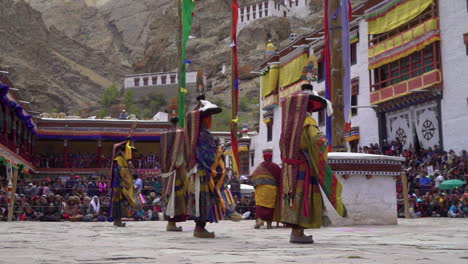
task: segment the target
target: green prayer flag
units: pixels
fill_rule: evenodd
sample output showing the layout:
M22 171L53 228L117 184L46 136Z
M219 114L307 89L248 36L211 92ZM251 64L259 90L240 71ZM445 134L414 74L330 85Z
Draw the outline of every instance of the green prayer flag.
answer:
M186 71L187 69L185 61L186 61L186 48L190 33L192 25L193 17L193 13L195 6L195 0L179 0L182 1L182 36L181 59L180 83L179 98L178 108L179 116L179 123L180 127L184 127L185 115L185 103L187 90L186 87Z

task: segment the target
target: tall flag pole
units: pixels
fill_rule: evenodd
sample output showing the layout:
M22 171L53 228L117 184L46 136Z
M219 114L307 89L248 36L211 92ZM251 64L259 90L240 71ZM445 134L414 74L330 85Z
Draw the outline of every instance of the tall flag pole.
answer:
M349 72L346 68L344 57L350 54L348 47L348 52L344 51L342 47L349 46L349 33L343 33L344 29L349 31L348 11L348 1L338 0L325 0L325 43L326 75L327 79L326 90L326 94L328 98L332 103L334 109L332 118L327 118L327 137L331 145L332 151L346 151L347 147L344 139L345 133L345 101L345 96L350 96L350 90L346 91L348 88L343 87L345 83L345 77L349 78ZM342 43L346 34L348 38L348 43ZM348 28L345 29L342 22L347 23ZM342 7L343 1L347 3ZM342 16L346 11L346 16Z
M325 90L326 92L325 97L330 101L332 100L331 95L331 60L330 47L331 49L330 41L329 14L330 10L329 5L329 0L324 0L324 49L323 54L324 52L325 70ZM326 125L326 136L329 143L330 149L332 145L332 120L331 116L327 112Z
M239 76L238 59L237 36L238 12L239 5L237 0L232 0L232 23L231 38L232 40L230 45L231 49L231 87L232 109L231 132L231 142L233 155L235 163L233 167L239 169L238 138L238 109L239 83ZM235 175L239 178L239 172L235 170Z
M180 83L179 98L178 106L179 122L180 127L184 127L185 114L186 94L187 94L186 79L187 63L188 63L186 51L187 44L189 37L192 25L193 17L193 13L195 6L195 0L179 0L179 11L181 23L181 45L180 52L181 58L179 70L179 79Z
M340 6L341 14L342 34L342 38L343 48L342 46L343 54L343 64L344 68L343 85L344 106L345 128L345 133L351 133L351 79L350 75L351 67L351 62L350 35L350 22L351 5L350 0L341 0Z

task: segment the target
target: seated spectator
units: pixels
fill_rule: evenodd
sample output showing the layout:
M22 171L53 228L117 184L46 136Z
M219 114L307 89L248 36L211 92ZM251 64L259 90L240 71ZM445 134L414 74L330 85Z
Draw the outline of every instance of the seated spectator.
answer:
M66 206L64 210L64 214L63 216L65 220L68 220L73 222L77 221L81 221L83 217L80 213L79 198L76 196L70 196Z
M463 217L463 213L460 211L459 206L459 201L455 201L457 202L453 203L448 212L448 216L451 217Z
M464 199L461 206L460 207L460 208L462 212L464 217L468 217L468 199Z
M81 215L83 215L83 216L82 220L85 222L91 222L95 220L95 215L96 217L97 213L94 208L96 208L95 207L91 205L91 198L89 197L85 197L84 200L83 204L81 207Z
M20 220L23 221L31 221L38 220L38 218L36 213L32 208L31 206L27 205L23 207L23 213L20 217Z
M419 180L419 183L420 189L424 191L428 191L432 189L432 181L429 176L422 175Z
M89 197L93 197L98 195L99 191L99 186L98 186L96 177L93 176L91 180L88 184L87 189L87 194Z
M42 217L40 217L40 221L51 221L55 222L60 220L62 216L60 215L59 206L55 200L55 196L51 193L47 195L47 204L44 209Z
M53 183L51 187L51 191L56 195L61 195L61 196L65 194L64 186L60 178L57 178L54 183Z

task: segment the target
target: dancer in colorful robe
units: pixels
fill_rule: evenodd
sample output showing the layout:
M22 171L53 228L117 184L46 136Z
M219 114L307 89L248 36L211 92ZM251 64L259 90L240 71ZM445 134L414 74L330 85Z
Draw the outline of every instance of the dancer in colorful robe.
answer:
M131 144L130 139L126 139L128 140L114 145L114 154L111 172L112 170L111 189L112 187L111 196L111 204L110 213L113 219L115 226L121 227L125 227L125 223L122 223L122 213L124 209L124 200L126 200L130 206L137 210L141 210L141 202L138 196L138 192L134 184L132 173L135 171L132 163L132 152L136 150Z
M252 174L251 180L255 188L256 216L257 220L254 228L257 229L261 227L265 220L267 223L267 229L272 229L272 221L274 220L279 222L280 197L278 194L281 177L281 168L276 163L272 162L272 149L265 149L263 153L264 162L259 165Z
M190 169L188 173L190 177L189 198L189 211L194 219L196 224L194 232L194 237L205 238L215 238L214 232L208 232L205 227L207 222L216 222L227 216L234 220L239 220L238 214L235 214L236 219L233 219L233 212L232 207L234 203L232 196L226 186L226 171L222 149L216 142L215 138L210 131L212 124L212 115L220 113L222 109L208 101L204 100L204 96L199 96L198 99L200 103L196 110L187 113L186 117L185 132L185 140L188 163Z
M282 111L282 123L280 147L283 164L282 169L282 196L281 221L292 226L290 243L313 243L312 236L304 235L304 229L311 228L320 228L325 220L329 221L326 216L320 187L339 215L343 217L347 217L347 212L342 200L342 185L332 171L327 163L328 155L328 142L322 135L315 120L311 116L313 112L317 112L327 108L328 114L332 111L330 102L312 91L312 85L306 84L302 86L303 93L286 97L281 103Z
M168 219L167 231L182 231L182 227L177 227L175 222L181 222L186 221L188 215L187 206L187 189L186 164L184 148L184 131L181 129L177 129L178 118L174 116L171 120L173 127L172 131L167 132L161 135L161 163L164 186L163 190L166 201L166 209L165 214Z

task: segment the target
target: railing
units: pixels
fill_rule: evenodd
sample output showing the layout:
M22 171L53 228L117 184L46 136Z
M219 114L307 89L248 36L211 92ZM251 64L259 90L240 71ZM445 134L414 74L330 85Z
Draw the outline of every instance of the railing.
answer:
M57 157L38 157L34 158L34 165L39 168L110 168L112 163L112 158L101 158L100 161L97 157L87 158L72 158L74 157L66 158L61 157L55 156ZM136 169L152 169L160 166L158 160L149 160L145 158L139 159L133 159L133 162Z
M399 69L398 75L386 78L380 81L377 81L371 85L371 92L376 91L407 80L424 74L431 71L435 69L440 69L440 62L436 59L431 62L426 64L422 62L418 63L420 65L411 65L411 70L404 72ZM390 75L392 71L389 70L386 74ZM388 66L381 66L384 67L390 67Z
M4 134L0 134L0 143L11 151L16 154L16 153L23 158L28 161L31 161L31 154L27 148L26 145L22 144L18 146L12 141L7 138Z

